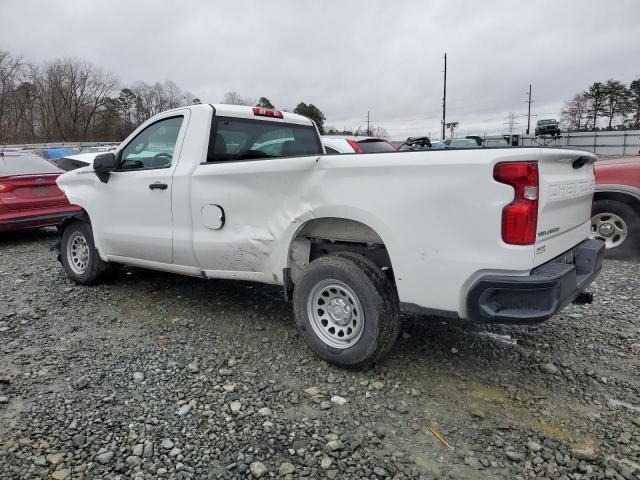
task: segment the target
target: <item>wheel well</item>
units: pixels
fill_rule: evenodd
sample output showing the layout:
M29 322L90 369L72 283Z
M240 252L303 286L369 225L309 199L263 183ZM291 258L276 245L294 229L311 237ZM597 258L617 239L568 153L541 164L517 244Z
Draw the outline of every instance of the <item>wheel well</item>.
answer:
M77 220L85 222L91 224L90 218L86 210L82 209L81 211L70 216L65 218L62 222L60 226L60 237L67 226L72 222Z
M596 192L594 196L594 202L600 200L612 200L621 202L630 205L640 216L640 199L626 193L616 192L603 191L599 192Z
M292 281L296 284L303 267L315 259L323 256L340 252L353 252L368 258L384 271L392 282L394 282L391 261L386 247L380 236L368 226L358 221L340 218L322 218L308 221L299 229L289 248L288 258Z

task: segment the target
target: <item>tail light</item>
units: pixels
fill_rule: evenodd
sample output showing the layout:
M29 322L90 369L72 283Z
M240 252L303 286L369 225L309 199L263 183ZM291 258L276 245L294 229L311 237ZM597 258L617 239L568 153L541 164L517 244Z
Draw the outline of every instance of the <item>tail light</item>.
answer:
M538 170L537 161L529 162L506 162L497 164L494 168L494 180L512 186L515 192L514 199L511 203L504 207L502 214L502 238L505 243L516 245L530 245L535 243L537 227L538 203Z
M347 141L350 146L354 149L355 153L362 153L362 150L358 144L358 142L354 140L350 139L347 140Z
M281 111L266 108L258 107L253 107L253 112L255 116L263 116L267 117L283 119L283 115Z
M0 193L6 193L11 191L14 189L14 185L13 185L9 183L4 183L0 182Z

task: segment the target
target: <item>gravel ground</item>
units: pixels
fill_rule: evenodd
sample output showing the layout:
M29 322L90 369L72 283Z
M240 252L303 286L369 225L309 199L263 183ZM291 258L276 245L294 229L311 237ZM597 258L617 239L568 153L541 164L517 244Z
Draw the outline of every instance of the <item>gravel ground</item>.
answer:
M590 306L571 306L550 322L534 327L475 327L405 316L400 339L385 363L368 371L342 371L314 358L296 332L290 308L277 288L236 282L207 281L135 269L122 269L97 288L76 287L67 279L49 248L56 238L52 232L34 232L0 237L0 479L234 478L456 478L640 479L640 263L608 261L594 288L595 302Z

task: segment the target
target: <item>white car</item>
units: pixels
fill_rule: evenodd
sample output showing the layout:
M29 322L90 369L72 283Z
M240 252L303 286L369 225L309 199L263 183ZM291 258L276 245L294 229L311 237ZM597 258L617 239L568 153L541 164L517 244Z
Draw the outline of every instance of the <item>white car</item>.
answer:
M327 154L356 153L384 153L397 152L398 150L394 145L384 138L365 136L334 136L326 135L322 137L322 142L325 148Z
M588 302L591 296L584 291L601 270L603 242L588 239L594 186L593 155L580 151L538 148L461 150L348 155L326 155L314 122L304 117L287 112L231 105L193 105L158 114L141 125L112 153L99 154L90 166L65 173L56 180L71 202L84 210L65 221L61 229L60 259L67 275L78 284L95 284L111 264L126 264L208 279L238 279L282 285L287 299L292 297L294 314L301 335L321 358L343 367L365 366L380 359L392 346L398 333L401 308L478 322L499 323L530 323L546 320L572 301Z

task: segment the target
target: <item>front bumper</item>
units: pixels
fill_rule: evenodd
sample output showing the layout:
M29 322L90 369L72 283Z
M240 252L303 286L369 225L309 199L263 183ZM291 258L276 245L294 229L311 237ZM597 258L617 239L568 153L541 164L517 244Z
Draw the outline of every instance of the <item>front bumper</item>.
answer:
M527 276L488 275L480 278L471 288L467 297L467 309L468 317L471 321L490 323L535 323L549 319L567 305L575 300L593 281L601 270L604 251L604 243L598 240L586 240L562 255L533 270Z

